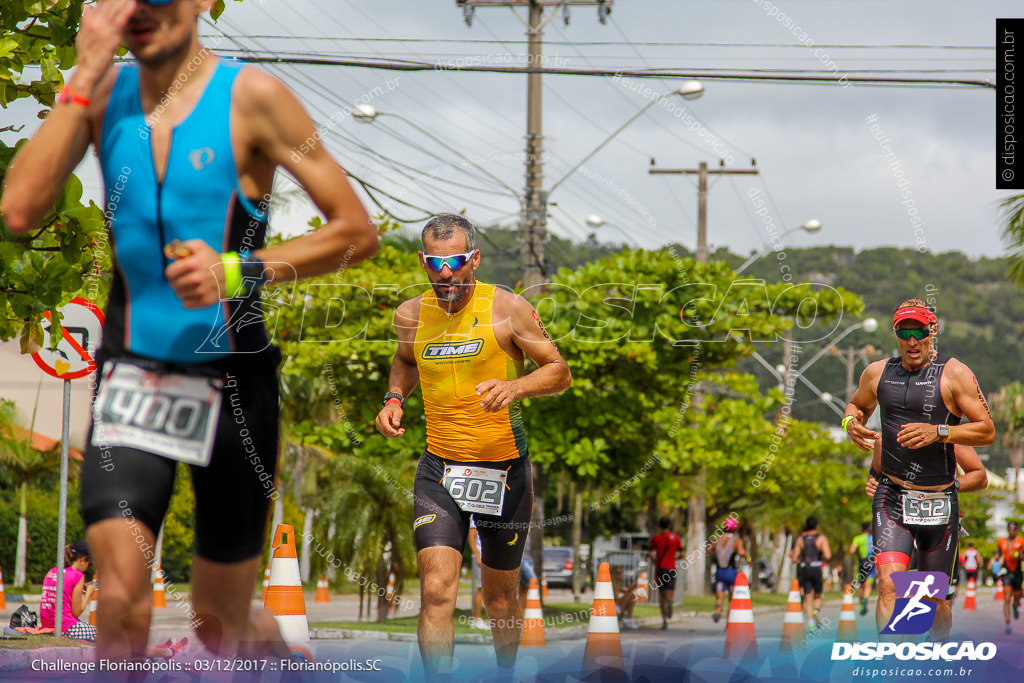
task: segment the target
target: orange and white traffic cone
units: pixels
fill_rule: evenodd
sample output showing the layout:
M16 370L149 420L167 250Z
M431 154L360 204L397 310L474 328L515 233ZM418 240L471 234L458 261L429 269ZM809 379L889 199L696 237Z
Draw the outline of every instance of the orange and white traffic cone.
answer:
M724 657L731 660L757 657L757 648L756 635L748 580L743 572L738 572L736 578L727 624Z
M164 574L161 567L158 565L155 575L153 586L153 592L152 609L166 609L167 607L163 578Z
M546 648L546 641L541 602L536 578L531 578L528 590L524 616L524 622L520 644L520 648Z
M546 579L546 575L542 574L541 583L541 596L544 600L548 598L548 584Z
M641 570L639 573L636 586L634 593L638 602L642 602L646 601L648 596L649 580L647 570Z
M802 648L805 644L805 627L803 621L803 610L798 579L793 579L787 599L787 605L783 625L780 647L780 652L790 652L795 648Z
M994 599L1000 602L1004 601L1004 595L1003 586L1001 581L998 576L995 581L996 589Z
M626 680L617 615L609 563L603 561L599 566L588 630L588 635L584 653L583 672L584 677L593 672L599 672L602 681L617 680Z
M274 616L278 624L283 640L291 646L297 645L308 648L310 644L310 637L295 542L294 530L292 526L280 523L276 529L272 545L273 552L269 584L264 605Z
M844 593L836 638L836 642L858 642L856 623L853 600L853 590L852 585L847 584L844 589Z
M93 596L90 601L89 608L88 624L94 626L97 624L96 619L96 614L99 588L97 587L93 594ZM96 581L98 587L98 571L94 575L94 581Z
M261 598L261 602L265 602L266 598L267 590L269 585L271 569L269 562L266 567L264 576L262 593Z
M397 605L394 600L396 580L396 576L394 571L390 571L386 592L386 599L388 603L388 609L393 610L397 609Z
M314 602L317 603L330 603L329 590L327 579L325 575L320 575L317 584L317 590Z
M3 582L2 569L0 569L0 609L6 609L6 599L5 595Z
M969 579L967 585L966 596L963 605L963 610L977 610L975 586L974 579Z

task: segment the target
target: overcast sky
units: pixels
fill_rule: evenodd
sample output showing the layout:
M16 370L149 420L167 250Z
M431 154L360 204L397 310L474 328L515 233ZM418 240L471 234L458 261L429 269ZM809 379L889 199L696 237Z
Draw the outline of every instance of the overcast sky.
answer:
M750 168L754 156L760 176L720 177L709 192L709 241L743 254L768 246L771 226L780 232L814 218L825 225L821 233L789 235L786 245L923 246L934 252L959 250L971 255L1002 256L995 202L1004 194L994 190L994 90L978 88L941 89L736 82L706 79L704 97L689 103L674 95L651 107L553 193L549 229L558 234L580 240L592 230L584 223L587 214L598 214L609 224L597 233L609 241L631 240L649 248L674 240L693 248L696 230L696 178L648 175L652 157L661 168L693 168L702 160L717 168L721 152L735 168ZM608 24L599 24L594 7L573 7L568 28L558 16L545 28L545 66L618 69L657 68L725 72L755 69L816 70L835 64L837 75L900 75L911 69L933 70L914 77L995 79L995 17L1019 15L1020 3L922 0L617 0ZM265 66L293 87L318 123L330 128L323 138L342 163L355 174L417 207L407 207L379 197L399 217L420 220L426 212L463 211L480 225L513 222L523 188L526 75L388 71L336 66ZM232 38L215 39L216 29L202 27L219 49L242 49L263 55L302 53L372 59L519 64L525 51L523 26L510 8L479 8L470 28L452 0L344 0L331 2L249 0L229 4L217 27ZM545 187L549 187L652 99L611 78L549 75L544 78ZM364 124L339 114L362 98L381 111L402 115ZM277 214L274 226L290 231L313 211L303 206ZM87 159L82 168L88 192L99 195L94 159ZM682 81L654 78L639 85L664 94ZM751 193L767 200L768 216L756 216ZM10 112L32 123L34 109L19 105ZM697 116L707 132L691 131L690 116Z

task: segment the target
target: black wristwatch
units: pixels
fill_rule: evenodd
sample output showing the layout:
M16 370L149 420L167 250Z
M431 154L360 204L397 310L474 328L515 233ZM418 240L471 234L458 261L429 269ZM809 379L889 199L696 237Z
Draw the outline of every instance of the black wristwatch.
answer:
M958 478L954 481L955 491L959 491L961 487L961 483Z
M404 397L400 393L394 392L387 392L384 397L382 403L382 408L386 406L391 399L396 399L400 402L400 407L404 407Z
M266 267L263 261L249 252L241 252L239 255L239 268L243 283L247 284L246 293L250 293L255 289L263 286L267 281Z

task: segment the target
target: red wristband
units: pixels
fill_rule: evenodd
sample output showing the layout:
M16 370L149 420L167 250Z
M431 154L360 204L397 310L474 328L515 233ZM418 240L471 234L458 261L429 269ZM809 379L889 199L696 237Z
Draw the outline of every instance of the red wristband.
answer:
M402 405L402 401L400 399L396 398L389 398L384 404L385 407L393 402L397 402L400 406Z
M69 85L65 84L57 99L57 103L68 103L80 105L84 107L88 107L91 101L88 97L78 94L71 90Z

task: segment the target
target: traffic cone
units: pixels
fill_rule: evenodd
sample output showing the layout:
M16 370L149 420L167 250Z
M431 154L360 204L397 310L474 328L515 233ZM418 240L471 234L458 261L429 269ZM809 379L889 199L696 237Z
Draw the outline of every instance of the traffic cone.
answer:
M541 602L536 578L531 578L528 590L524 616L524 624L522 632L520 648L546 648L546 641Z
M2 568L0 568L0 609L6 609L6 599L4 589L2 572Z
M320 575L317 584L317 590L314 602L317 603L330 603L329 590L327 579L325 575Z
M634 592L636 596L637 602L642 602L647 600L649 583L648 572L645 570L640 570L636 587Z
M757 656L757 643L748 580L742 571L737 574L729 612L724 653L726 659L737 659L752 658Z
M846 583L843 599L836 638L836 642L856 642L858 641L853 600L853 590L852 585Z
M267 589L269 585L270 575L271 570L270 563L268 563L265 570L261 600L261 602L265 602L266 600Z
M397 610L397 604L393 599L395 594L396 576L393 570L389 573L389 577L386 592L386 598L389 610Z
M264 605L274 616L280 629L283 640L290 645L299 644L308 647L310 643L310 638L295 543L294 530L292 526L280 523L276 529L272 545L273 552L269 583Z
M976 602L976 596L974 579L967 580L968 581L965 599L963 605L963 610L971 610L973 611L977 609Z
M994 599L1000 602L1004 601L1004 595L1002 583L999 577L996 577L995 583L996 585L996 589Z
M798 579L793 579L787 599L787 605L783 625L780 647L780 652L791 652L794 647L801 648L805 645L805 629L803 621L803 610Z
M548 584L546 579L546 575L542 574L541 583L541 595L543 599L548 599Z
M90 601L88 623L94 627L96 624L96 615L99 587L93 592L93 596ZM96 581L98 587L98 571L94 575L94 581Z
M584 653L583 670L584 677L593 672L598 672L602 681L626 680L613 587L611 582L610 565L603 561L599 566L588 630L588 635Z
M153 592L152 609L167 609L165 594L162 568L158 565L155 575L153 586Z

